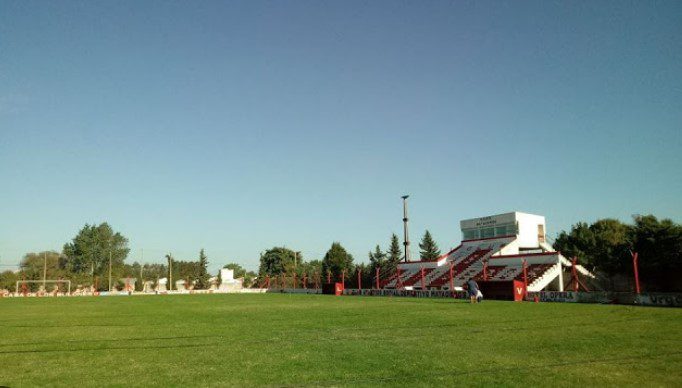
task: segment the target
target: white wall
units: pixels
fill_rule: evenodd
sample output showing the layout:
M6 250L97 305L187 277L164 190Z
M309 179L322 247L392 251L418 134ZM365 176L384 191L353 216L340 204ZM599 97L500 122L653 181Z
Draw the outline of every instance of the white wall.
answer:
M224 282L230 281L234 280L234 272L232 269L228 269L224 268L220 270L221 276L221 280Z
M536 255L522 256L507 258L495 258L495 256L491 257L489 264L491 266L500 266L517 265L521 265L523 259L525 258L528 265L535 264L554 264L559 262L559 254L557 253L554 255Z
M538 232L538 225L543 225L546 233L545 217L531 214L516 212L516 216L519 228L518 241L519 247L524 248L534 248L539 247Z
M502 214L471 219L459 221L464 240L469 239L464 237L465 230L477 230L475 238L487 238L493 236L488 236L483 233L485 228L496 228L495 236L500 237L500 232L496 229L508 227L518 228L516 234L518 237L518 247L523 248L535 248L539 247L538 231L538 225L543 225L545 233L546 234L545 218L542 216L519 212L511 212ZM508 232L504 235L514 234ZM513 249L510 246L508 250Z
M519 249L518 240L513 240L501 249L499 252L495 253L495 255L512 255L519 254Z

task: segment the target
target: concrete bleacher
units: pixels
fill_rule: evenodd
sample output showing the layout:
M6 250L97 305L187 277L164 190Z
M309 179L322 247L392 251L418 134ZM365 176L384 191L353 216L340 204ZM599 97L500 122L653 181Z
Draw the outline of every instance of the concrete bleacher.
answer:
M422 271L420 268L416 273L408 278L403 284L403 286L413 286L416 288L421 288ZM434 268L425 268L423 269L424 275L424 279L433 271L436 269Z
M400 282L397 281L397 274L381 284L387 288L396 288L401 286L408 289L421 287L421 268L424 268L424 278L427 289L450 289L450 266L454 273L453 282L454 287L461 287L471 278L483 280L484 274L484 263L487 263L486 278L493 281L523 280L523 266L525 261L528 291L538 291L550 288L556 290L563 291L563 268L571 263L558 252L552 250L545 240L545 224L544 217L517 212L466 220L460 223L464 237L474 237L465 240L456 248L434 261L417 261L400 263Z
M385 288L395 288L401 285L404 286L406 281L415 275L419 273L419 267L411 266L413 267L402 267L401 263L401 271L399 272L400 278L398 282L398 274L396 273L390 281L386 284Z

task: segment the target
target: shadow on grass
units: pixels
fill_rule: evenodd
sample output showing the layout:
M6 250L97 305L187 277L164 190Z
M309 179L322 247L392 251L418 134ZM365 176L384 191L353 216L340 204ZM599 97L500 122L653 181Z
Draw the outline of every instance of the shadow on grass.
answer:
M372 377L368 376L352 379L317 381L308 382L304 384L286 385L278 385L281 387L316 386L329 386L352 385L398 381L410 381L419 380L422 384L432 378L445 377L452 377L472 375L496 375L505 374L522 371L533 372L539 369L547 369L576 366L581 366L599 364L628 365L642 362L642 360L654 359L668 357L678 355L682 355L682 351L675 351L666 353L646 354L635 356L630 356L607 358L579 360L531 365L527 364L516 365L507 367L498 366L489 368L478 368L471 370L430 372L425 374L392 376L382 377Z
M383 335L334 335L334 331L346 332L342 329L353 329L351 328L331 328L307 330L298 330L281 331L277 337L240 339L222 335L174 336L144 338L140 337L112 339L94 339L16 343L0 345L1 349L24 346L57 345L104 343L111 343L169 341L205 339L217 339L221 340L198 344L151 344L140 346L123 346L89 347L70 349L36 349L0 350L0 354L44 353L77 352L119 350L147 350L180 348L211 347L281 343L291 344L317 342L358 341L400 341L424 338L419 329L438 328L458 328L459 338L448 338L449 343L456 342L469 341L476 335L485 334L490 326L483 327L479 326L474 327L456 324L441 324L439 325L403 326L384 327L380 330L372 328L370 333L406 328L411 330L411 334L402 334L398 337L387 338ZM527 329L549 329L554 330L562 324L558 323L550 326L541 326L533 325L528 328L511 327L503 328L495 328L495 331L517 331ZM633 319L624 319L619 321L595 322L580 325L581 328L597 326L601 327L606 323L632 323ZM296 338L302 332L320 332L315 338L303 335ZM368 333L369 327L360 332Z
M607 321L595 321L594 318L603 317L603 313L596 313L577 316L573 314L551 315L531 319L521 316L517 319L498 320L481 323L463 319L459 321L433 324L420 324L357 327L346 319L337 326L329 326L329 322L318 322L325 327L302 328L290 319L282 319L268 320L263 327L264 332L277 332L293 341L292 336L299 334L315 334L332 336L336 333L353 332L376 333L399 330L450 329L457 329L458 333L480 334L492 329L496 331L513 331L551 329L565 326L564 319L579 318L579 328L591 327L617 323L630 323L649 319L644 317L613 319L607 317ZM157 341L207 338L224 339L239 343L253 341L284 341L279 338L248 340L231 338L227 335L210 334L202 335L146 337L63 340L8 343L0 344L0 348L23 346L33 346L63 344L93 343L137 341ZM158 326L153 324L127 325L99 325L17 326L12 327L50 328L55 327L111 327ZM348 337L338 336L336 340L357 339L376 339L384 336L358 336ZM366 322L373 314L358 314L354 316L361 322ZM401 334L401 338L419 337L424 334ZM412 314L394 314L393 317L404 317ZM537 325L548 321L553 322L549 325ZM513 327L503 327L507 325L513 325Z
M68 340L43 341L35 342L12 343L0 344L0 347L27 346L36 345L68 344L91 343L105 342L142 341L174 340L176 340L206 338L222 338L225 336L215 335L199 335L195 336L179 336L157 337L151 337L143 338L139 337L127 338L90 339Z

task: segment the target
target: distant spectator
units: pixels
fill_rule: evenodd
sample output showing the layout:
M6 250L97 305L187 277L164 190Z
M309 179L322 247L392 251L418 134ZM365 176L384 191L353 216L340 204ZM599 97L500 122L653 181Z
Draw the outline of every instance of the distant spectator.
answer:
M479 289L478 285L475 280L472 277L467 283L468 294L470 298L471 303L476 303L477 301L477 296Z

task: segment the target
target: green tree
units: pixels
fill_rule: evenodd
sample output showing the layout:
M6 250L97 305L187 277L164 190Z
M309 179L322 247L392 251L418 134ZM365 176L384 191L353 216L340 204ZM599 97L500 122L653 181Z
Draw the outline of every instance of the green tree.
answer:
M17 273L12 271L8 270L0 273L0 290L8 290L14 293L16 286L16 281L20 279Z
M152 263L142 264L142 276L141 287L143 287L143 282L147 280L152 281L156 287L158 279L162 278L167 277L169 273L167 265L163 264Z
M441 251L439 249L428 230L426 230L421 242L419 245L420 247L420 259L425 261L426 260L435 260L441 255Z
M57 279L68 274L64 267L63 259L59 253L52 251L47 252L27 253L22 259L20 265L26 280L39 280L43 278L43 275L45 264L47 264L47 270L46 279Z
M199 256L199 261L197 267L197 272L195 288L200 289L205 289L209 288L209 282L210 276L207 271L208 261L207 257L203 248L201 248Z
M303 262L303 260L300 253L283 247L273 247L262 254L260 259L259 274L260 276L271 275L277 276L283 273L289 273L295 269L298 261Z
M97 226L86 224L71 241L63 246L63 253L65 257L64 266L69 272L80 274L88 273L101 279L107 279L109 271L109 261L111 257L112 278L117 279L123 275L123 265L129 251L127 238L112 229L106 222ZM99 290L108 288L106 282L99 281Z
M323 258L322 263L322 269L325 275L329 270L334 278L339 278L345 269L347 276L353 272L353 257L343 248L339 242L334 242Z
M679 275L682 268L682 225L675 223L669 219L658 220L654 215L636 216L632 236L633 250L639 254L639 266L640 278L648 291L682 291L682 282Z
M381 271L387 273L391 273L395 271L399 262L403 259L403 254L397 234L392 234L390 241L389 248L386 254L386 271Z
M386 260L387 256L381 249L379 245L377 244L374 251L370 251L369 254L369 260L372 265L374 268L382 266Z
M595 241L594 234L587 223L580 222L572 226L571 232L561 231L553 244L554 249L561 252L565 256L570 258L579 257L581 264L592 271L595 267L594 257L591 255L595 248Z
M355 266L354 270L348 279L347 283L350 288L357 288L358 284L357 281L358 271L360 272L361 284L360 284L363 289L372 288L374 284L374 276L375 274L371 264L360 263Z
M310 261L301 263L302 273L306 273L311 280L312 278L315 274L322 274L323 272L322 265L322 261L320 260L312 260Z
M90 285L92 282L92 275L85 273L76 273L70 272L66 266L66 258L55 251L47 251L45 252L33 252L25 254L20 263L20 271L18 275L18 280L22 279L31 280L42 280L44 275L45 265L47 270L45 276L45 280L70 280L73 286L82 285ZM31 291L37 291L41 285L40 283L29 283L27 288ZM49 284L46 289L51 290L54 285ZM65 287L61 283L58 287Z
M153 279L154 273L156 276L155 280L165 277L168 278L168 285L167 286L169 290L177 289L176 282L181 280L185 280L185 288L194 282L195 288L197 284L196 282L200 275L201 269L200 271L199 261L188 261L178 260L169 253L165 255L166 265L148 264L147 266Z
M596 267L600 270L610 274L621 273L626 273L631 266L631 262L629 250L632 246L631 235L632 237L632 227L614 219L603 219L595 222L590 227L594 237L594 246L590 255Z
M297 277L298 275L300 280L305 274L307 277L307 287L310 288L314 287L315 279L324 279L326 275L323 271L322 266L322 260L312 260L308 262L302 261L304 262L299 263Z
M581 264L592 270L597 270L609 274L613 274L626 272L629 258L628 248L632 245L631 240L632 228L615 219L601 219L589 226L585 223L579 223L573 226L570 232L561 232L555 241L554 248L559 251L565 256L570 257L577 256Z
M599 220L590 225L583 222L574 225L569 232L561 231L553 246L565 256L570 257L577 256L588 269L599 271L613 279L613 275L624 275L630 279L633 274L631 251L637 252L639 256L639 272L641 284L649 291L682 291L682 283L678 275L682 267L682 226L668 219L660 220L652 215L634 217L634 225L628 225L613 219L605 219Z
M384 270L386 269L387 257L386 253L383 252L378 244L377 244L373 253L371 250L368 255L369 261L369 265L366 269L370 278L370 282L375 277L377 268Z
M135 291L141 291L143 288L143 278L144 274L143 265L136 261L131 264L124 264L123 269L123 278L132 278L136 279L135 287Z

